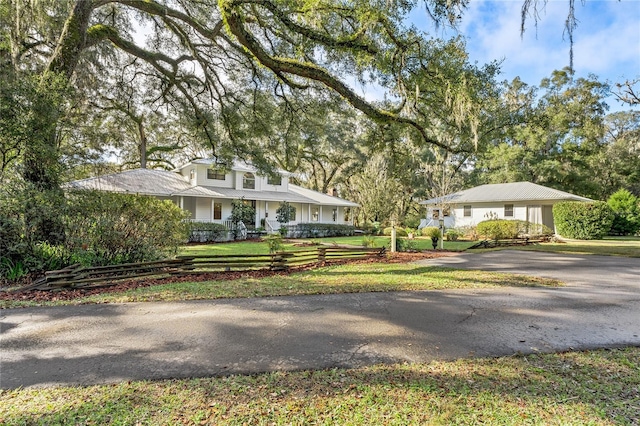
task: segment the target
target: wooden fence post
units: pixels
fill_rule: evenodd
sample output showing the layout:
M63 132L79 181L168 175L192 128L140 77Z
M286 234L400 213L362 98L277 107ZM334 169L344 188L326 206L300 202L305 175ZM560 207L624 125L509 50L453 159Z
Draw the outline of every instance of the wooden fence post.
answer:
M320 264L325 263L326 259L326 248L322 247L319 247L318 250L318 263Z

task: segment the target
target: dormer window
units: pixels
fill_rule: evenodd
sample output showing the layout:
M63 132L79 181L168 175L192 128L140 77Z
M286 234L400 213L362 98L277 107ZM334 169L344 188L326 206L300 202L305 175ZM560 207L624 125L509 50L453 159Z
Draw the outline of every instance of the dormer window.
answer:
M194 180L195 178L195 169L191 169L189 173L189 178L190 180Z
M252 173L248 172L243 175L243 188L246 189L255 189L255 175Z
M210 168L212 169L207 169L207 179L214 180L225 180L225 175L224 171L217 169Z
M276 186L282 185L282 177L279 175L273 177L269 176L267 179L267 183L270 185L278 185Z

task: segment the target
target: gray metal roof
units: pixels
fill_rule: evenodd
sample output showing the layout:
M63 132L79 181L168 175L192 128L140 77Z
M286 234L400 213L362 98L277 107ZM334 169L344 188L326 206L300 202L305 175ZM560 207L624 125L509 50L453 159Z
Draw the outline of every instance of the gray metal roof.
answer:
M289 190L298 194L305 197L312 199L314 204L337 206L352 207L359 207L359 204L337 197L332 196L323 193L298 186L290 183L289 186Z
M289 191L273 191L245 190L207 186L193 186L180 174L163 170L143 169L135 169L117 173L69 182L64 187L75 189L90 189L114 192L161 196L185 196L230 199L239 199L243 197L249 200L254 200L299 203L355 207L359 204L291 184L289 184Z
M442 203L454 204L476 202L501 202L534 201L592 201L591 199L579 196L566 192L550 188L529 182L514 182L516 183L493 184L487 184L439 197L434 198L420 202L420 204L427 205L434 205Z
M191 188L190 183L182 176L176 173L162 170L146 169L134 169L112 174L69 182L65 186L66 188L81 189L90 189L114 192L139 194L161 196L169 196L175 193Z
M173 194L179 196L184 196L207 197L229 199L239 199L243 197L248 200L275 201L285 201L297 203L303 203L318 204L312 199L306 197L294 192L280 191L241 190L230 188L225 188L206 186L195 186Z
M242 161L238 160L234 160L230 168L235 171L257 173L258 169L252 165ZM215 166L215 165L219 165L215 158L205 158L201 159L197 159L190 162L175 169L175 171L179 171L193 164L199 164ZM286 176L290 176L294 174L282 169L276 169L275 171L281 175Z

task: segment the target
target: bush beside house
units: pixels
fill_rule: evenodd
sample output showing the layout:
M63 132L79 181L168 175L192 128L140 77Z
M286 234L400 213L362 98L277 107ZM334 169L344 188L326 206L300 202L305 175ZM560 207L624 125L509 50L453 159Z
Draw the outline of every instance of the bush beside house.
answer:
M559 235L568 238L587 240L596 239L601 239L609 233L614 219L614 213L610 206L604 202L596 201L594 202L562 202L554 205L553 212L556 229Z
M640 208L638 198L629 191L625 189L621 189L612 195L606 202L612 210L614 214L613 222L611 228L610 233L614 235L633 235L640 231Z
M350 236L354 235L355 227L351 225L318 223L302 223L288 227L288 235L297 238L314 238L327 237Z
M187 240L188 226L184 221L186 213L171 202L160 200L154 197L84 190L68 192L57 207L61 212L63 236L60 243L54 245L29 238L29 229L24 213L20 213L20 200L0 199L0 278L15 279L29 272L56 269L76 263L91 266L107 265L160 259L175 254L179 246Z
M527 237L532 238L547 237L552 236L554 232L546 226L525 221L519 220L493 219L481 222L477 225L476 230L477 234L485 238L494 240L522 238Z

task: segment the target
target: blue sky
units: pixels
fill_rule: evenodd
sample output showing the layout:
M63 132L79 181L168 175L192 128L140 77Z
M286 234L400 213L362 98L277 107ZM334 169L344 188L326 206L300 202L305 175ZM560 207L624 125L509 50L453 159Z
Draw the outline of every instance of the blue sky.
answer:
M525 35L520 38L520 17L523 0L471 0L458 29L458 33L466 37L470 60L482 64L495 60L503 60L500 80L510 80L518 76L529 85L539 85L542 78L548 77L554 69L561 69L569 64L569 39L563 31L569 5L569 0L549 0L540 14L537 27L532 16L527 20ZM594 74L602 81L613 83L640 78L640 0L586 0L584 6L580 0L576 0L576 17L579 25L574 32L574 68L578 77ZM415 11L412 16L412 21L418 28L435 36L446 36L456 33L442 28L436 31L424 11ZM607 100L612 110L629 109L611 98Z

